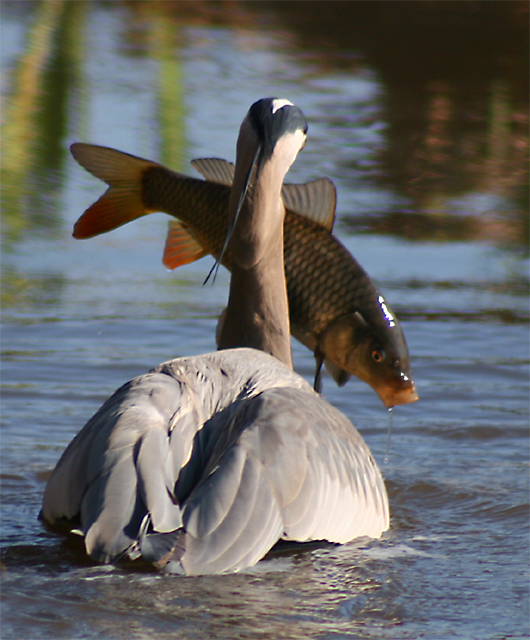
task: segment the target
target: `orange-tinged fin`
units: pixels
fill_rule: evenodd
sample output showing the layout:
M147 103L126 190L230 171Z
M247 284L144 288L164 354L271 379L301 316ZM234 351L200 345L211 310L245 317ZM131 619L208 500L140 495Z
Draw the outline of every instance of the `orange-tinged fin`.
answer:
M203 257L208 253L190 234L178 220L170 220L168 233L164 250L163 263L168 269L174 269L180 266L190 263Z
M320 178L304 184L284 184L282 188L282 196L285 206L296 213L313 221L331 232L333 227L336 207L336 190L334 184L327 178ZM193 159L192 164L203 176L208 181L231 186L234 175L234 165L226 160L214 158Z
M71 147L71 153L78 163L95 176L108 184L109 188L95 203L88 208L75 224L73 234L76 239L85 239L111 231L133 220L153 212L145 207L142 200L142 175L146 169L158 165L156 163L109 148L95 145L80 143L74 143Z

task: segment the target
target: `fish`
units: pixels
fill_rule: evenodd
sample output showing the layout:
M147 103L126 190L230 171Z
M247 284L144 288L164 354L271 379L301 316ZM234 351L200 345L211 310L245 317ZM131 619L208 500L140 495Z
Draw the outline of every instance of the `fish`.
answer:
M386 407L415 402L418 396L411 372L408 347L398 319L367 273L332 232L336 205L336 186L327 178L319 178L303 184L283 184L282 197L286 210L284 229L284 255L292 335L313 352L316 362L315 388L321 390L321 369L323 365L338 385L344 386L352 374L372 387ZM87 239L113 230L140 217L156 212L172 215L163 256L163 264L171 270L210 254L219 261L228 229L227 208L235 165L220 158L193 159L192 164L205 179L197 178L175 172L156 162L107 147L78 142L70 146L72 155L81 166L108 185L107 191L83 213L74 226L73 236L77 239ZM229 250L223 253L222 264L230 271L232 258Z

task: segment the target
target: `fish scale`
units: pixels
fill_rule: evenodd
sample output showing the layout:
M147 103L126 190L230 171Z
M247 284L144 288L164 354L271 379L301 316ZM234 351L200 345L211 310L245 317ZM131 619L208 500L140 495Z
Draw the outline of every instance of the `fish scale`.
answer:
M338 240L318 224L287 210L284 228L284 255L291 323L300 330L319 336L332 321L346 313L361 311L373 321L378 322L379 306L372 303L377 299L378 292L368 275ZM226 214L230 190L227 186L183 176L162 167L152 167L144 172L142 184L142 196L146 208L165 211L183 222L192 235L217 259L220 255L228 228ZM232 257L228 248L222 262L226 268L231 269ZM193 212L182 204L194 200Z
M335 192L329 180L321 179L302 185L284 185L282 197L298 210L286 206L284 228L284 257L291 328L291 333L316 355L318 379L322 362L340 386L353 374L373 387L387 407L416 401L418 397L411 376L408 349L399 321L366 272L331 232ZM83 214L74 227L74 236L81 239L107 232L146 214L161 210L175 218L178 229L175 266L193 261L210 252L218 260L224 244L228 227L228 207L234 166L220 159L204 159L193 163L208 179L204 180L177 173L157 163L105 147L76 143L71 148L73 155L82 166L109 185L107 192ZM227 248L221 263L230 270L233 258ZM168 244L172 238L170 229Z
M285 263L288 285L291 320L296 326L313 333L318 337L333 320L345 314L360 311L374 322L379 322L380 308L374 302L378 296L378 292L368 275L339 241L324 229L294 214L285 224Z

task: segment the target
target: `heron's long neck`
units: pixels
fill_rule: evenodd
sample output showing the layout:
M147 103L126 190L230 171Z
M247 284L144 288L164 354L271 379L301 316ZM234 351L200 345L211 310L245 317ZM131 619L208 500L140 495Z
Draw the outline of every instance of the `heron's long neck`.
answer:
M271 354L292 368L288 304L283 252L283 225L285 210L280 197L280 191L283 175L279 179L264 172L259 183L252 188L247 203L241 212L230 248L234 259L231 277L229 299L218 337L218 347L222 349L236 347L252 347Z

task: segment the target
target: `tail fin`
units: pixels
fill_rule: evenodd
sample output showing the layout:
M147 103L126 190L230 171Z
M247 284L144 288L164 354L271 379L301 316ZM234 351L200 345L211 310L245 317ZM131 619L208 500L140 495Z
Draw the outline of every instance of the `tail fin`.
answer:
M99 199L87 209L74 226L73 236L78 239L85 239L111 231L135 219L153 212L145 207L142 200L142 177L145 170L154 166L158 166L157 163L105 147L81 143L74 143L70 148L72 154L78 163L95 176L108 184L109 188Z

